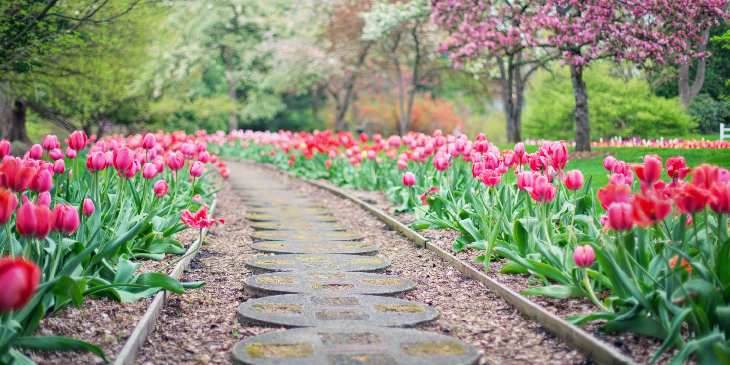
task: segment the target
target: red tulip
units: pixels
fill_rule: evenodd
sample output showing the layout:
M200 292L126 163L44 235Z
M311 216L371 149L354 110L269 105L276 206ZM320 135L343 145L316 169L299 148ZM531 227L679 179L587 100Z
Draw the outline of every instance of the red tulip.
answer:
M672 157L667 160L667 175L674 180L682 179L691 171L686 165L685 158L681 156Z
M56 135L46 135L43 140L42 142L42 146L46 151L50 151L54 149L60 148L60 144Z
M203 174L204 166L201 162L197 161L193 163L190 166L189 172L192 177L199 177Z
M202 207L199 211L194 214L187 209L183 211L180 218L183 223L191 227L200 229L207 228L218 222L223 223L223 220L217 220L208 218L207 213L207 207Z
M583 245L576 247L573 253L573 258L575 263L577 267L586 268L592 266L595 260L595 253L591 245Z
M545 175L540 175L536 177L536 178L532 186L526 189L533 199L538 202L549 202L553 200L555 196L556 190L555 186L550 183L548 179Z
M0 159L5 157L6 156L10 155L12 147L10 142L7 140L3 139L1 140L0 141Z
M23 308L29 302L35 291L40 281L41 276L41 272L36 264L23 258L15 258L5 257L0 259L0 312L6 312Z
M681 212L689 214L695 213L703 210L709 201L710 199L710 192L695 185L691 184L686 184L677 190L674 197L675 203Z
M709 190L712 186L718 180L719 176L719 169L715 166L710 165L706 164L703 164L693 169L692 174L692 184L704 189Z
M43 206L50 207L51 201L52 200L50 192L46 191L47 192L42 192L38 194L38 196L36 200L36 203Z
M730 183L718 183L714 184L710 191L710 206L712 210L720 214L730 214Z
M68 140L68 144L71 149L78 151L84 149L86 145L88 139L86 133L83 131L75 131L69 135Z
M662 164L661 160L658 156L654 155L646 155L644 158L644 163L639 165L634 165L633 168L635 172L637 177L640 181L642 188L648 188L652 187L654 183L660 179L661 175L662 168Z
M90 198L86 198L83 200L82 207L82 211L83 215L88 217L89 216L93 215L95 211L95 207L93 202Z
M158 198L164 196L168 191L168 186L165 180L158 180L153 186L153 190L155 194Z
M646 195L638 194L632 198L632 212L635 223L641 226L650 226L665 219L670 213L672 208L671 201L662 198L656 194L650 194Z
M121 174L123 174L133 167L134 159L134 155L133 151L128 148L125 147L114 150L113 155L113 165L116 170Z
M597 191L597 195L603 209L607 209L612 204L616 202L629 202L631 194L630 186L623 184L609 184L602 188Z
M55 206L53 213L53 229L68 234L73 234L77 229L80 223L78 211L75 207L69 205L59 204Z
M19 234L23 236L32 236L38 238L43 238L47 236L51 229L53 218L52 213L48 207L44 205L37 205L29 202L27 197L23 195L23 203L17 211L16 216L16 229Z
M571 170L565 173L564 183L567 189L572 190L578 190L582 188L584 181L583 173L579 170Z
M153 134L149 133L148 133L144 135L142 142L142 147L147 150L153 149L155 147L156 143L156 138Z
M408 187L412 187L416 182L416 176L411 172L407 172L402 175L402 182L404 186Z
M480 179L486 186L493 187L497 185L501 182L501 175L494 169L485 169L480 175Z
M629 203L621 202L617 202L611 204L608 209L607 216L607 225L610 229L618 231L629 230L633 226L632 207Z
M679 255L675 255L669 260L668 264L671 269L674 271L678 261L679 261L681 267L689 274L693 273L692 272L692 267L690 263L684 258L682 258L680 262Z
M24 161L20 159L11 157L4 158L0 167L0 186L8 188L16 192L23 192L28 188L37 172L37 167L33 166L29 161Z
M10 191L0 187L0 224L6 224L10 219L18 204L18 201L16 195Z

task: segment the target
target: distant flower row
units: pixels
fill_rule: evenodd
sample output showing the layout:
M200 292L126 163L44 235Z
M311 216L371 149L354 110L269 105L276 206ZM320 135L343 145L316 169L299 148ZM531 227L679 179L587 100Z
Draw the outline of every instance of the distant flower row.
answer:
M613 137L615 138L604 139L602 138L591 143L592 147L642 147L651 148L674 149L725 149L730 148L730 140L721 141L719 140L693 139L688 140L675 138L671 139L660 138L656 139L644 139L636 137L627 138ZM542 145L546 140L533 139L525 141L525 144L532 145Z

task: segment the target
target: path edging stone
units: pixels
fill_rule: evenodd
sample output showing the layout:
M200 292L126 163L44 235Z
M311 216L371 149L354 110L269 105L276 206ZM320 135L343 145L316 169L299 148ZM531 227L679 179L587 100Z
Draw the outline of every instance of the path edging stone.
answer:
M139 350L153 331L157 320L168 299L169 292L165 290L156 293L152 301L143 315L135 326L131 334L118 354L112 365L131 365L135 362ZM204 239L209 229L205 228L202 233L202 235L191 244L181 260L177 262L170 275L172 278L179 279L183 272L188 269L192 260L201 246ZM217 194L211 205L209 213L211 216L215 213L215 209L217 205Z
M264 164L247 161L248 163L275 171L329 192L335 195L351 201L372 214L389 226L411 240L417 247L426 249L434 252L458 271L470 278L481 283L501 297L525 316L538 322L553 334L586 353L595 361L601 364L620 365L637 365L635 361L622 353L613 346L599 339L577 326L572 324L548 311L543 307L527 299L527 298L472 267L466 262L458 258L445 250L431 243L423 236L378 208L360 199L337 187L327 184L302 178L287 171L281 170L270 164Z

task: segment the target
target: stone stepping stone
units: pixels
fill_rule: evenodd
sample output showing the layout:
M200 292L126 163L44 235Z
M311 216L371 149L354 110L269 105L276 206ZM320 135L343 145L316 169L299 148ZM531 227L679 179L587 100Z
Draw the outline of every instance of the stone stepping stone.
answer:
M244 323L260 323L292 327L303 327L336 326L343 328L359 325L370 325L388 327L395 327L412 326L433 320L438 316L438 311L426 305L411 301L391 297L364 295L340 295L336 296L301 294L284 294L248 300L240 305L237 310L239 322Z
M267 240L276 241L280 240L299 241L315 241L319 240L324 241L357 241L363 239L363 236L347 232L336 232L314 231L305 230L299 231L287 231L265 230L257 231L252 234L252 238L259 240Z
M295 222L306 220L313 222L337 222L337 220L334 216L328 215L297 214L269 213L249 212L244 216L248 220L258 222L283 222L285 223L290 221Z
M345 295L358 294L381 295L393 295L414 289L416 284L411 280L394 276L370 273L352 272L320 272L306 271L293 273L285 272L263 274L251 276L245 280L244 287L247 292L256 295L267 295L301 293L306 294L329 295Z
M455 338L433 333L409 329L366 327L356 327L302 328L271 332L249 338L237 343L232 351L235 364L256 365L471 365L477 362L479 355L476 349Z
M268 221L266 222L255 222L251 224L251 227L257 230L282 230L286 231L297 230L309 230L324 231L328 232L333 231L345 231L346 228L338 224L331 223L311 222L306 221L304 222L299 221L283 222Z
M260 241L252 244L253 248L258 251L272 253L297 254L356 254L373 255L377 253L378 249L378 245L356 241Z
M276 207L254 208L247 209L248 212L255 213L266 213L286 215L295 215L299 216L316 215L325 215L329 216L333 215L332 212L327 209L321 208L316 208L296 207L290 206L292 207Z
M268 255L258 256L244 262L247 267L254 270L267 271L362 271L366 272L382 270L390 265L390 261L377 256L365 256L342 254L284 254L282 255Z

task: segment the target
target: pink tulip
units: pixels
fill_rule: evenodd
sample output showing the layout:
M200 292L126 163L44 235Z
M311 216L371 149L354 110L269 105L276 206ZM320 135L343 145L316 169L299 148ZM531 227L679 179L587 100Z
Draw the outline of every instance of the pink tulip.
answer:
M416 182L416 176L411 172L407 172L403 174L402 178L402 182L404 186L408 187L412 187Z
M191 143L183 143L180 148L180 150L183 154L184 156L188 158L192 158L195 154L197 149L195 145Z
M88 170L92 172L101 171L107 167L107 163L106 158L104 153L98 151L96 152L92 152L87 156L86 165Z
M72 159L76 158L77 154L76 150L73 149L69 147L66 151L66 156L71 159Z
M595 260L595 253L591 245L583 245L576 247L573 253L573 258L575 263L577 267L586 268L592 266Z
M83 131L79 131L77 130L70 134L68 138L68 144L71 149L78 151L84 149L86 145L88 139L86 133Z
M55 206L53 213L53 229L66 234L73 234L77 230L80 223L79 215L77 209L69 205L60 204Z
M527 189L533 199L538 202L548 202L552 201L555 197L556 190L555 186L550 183L548 179L545 175L540 175L536 177L532 187Z
M202 163L198 161L192 163L190 167L189 172L192 177L199 177L203 174L204 167Z
M59 174L63 174L65 171L65 162L63 159L59 159L55 161L53 167L54 173Z
M132 150L128 148L124 147L113 151L113 166L120 174L124 174L128 170L132 168L134 161L134 154Z
M158 180L153 186L153 190L156 196L159 198L165 195L168 191L168 186L165 180Z
M40 192L36 200L37 204L43 206L50 207L50 206L52 199L50 192L46 191L47 192Z
M6 156L10 155L12 147L10 142L7 140L3 139L1 140L0 141L0 159L5 157Z
M526 190L529 188L531 188L534 182L536 174L534 172L530 171L523 171L518 174L517 179L517 187L522 190Z
M82 206L82 211L83 215L88 217L89 216L93 215L95 208L93 201L89 198L85 198L83 201Z
M175 171L179 170L184 166L185 162L184 158L180 152L173 152L175 153L170 153L167 157L166 162L167 166L172 170Z
M51 150L60 148L60 144L56 135L46 135L43 140L42 143L42 147L47 151L51 151Z
M18 209L16 215L16 231L22 236L32 236L38 238L43 238L47 236L51 229L51 225L53 220L53 216L50 210L47 206L34 204L28 201L27 196L23 196L23 203Z
M49 157L55 161L58 160L63 159L64 155L62 151L60 149L56 148L49 151Z
M442 171L446 170L449 166L449 160L447 156L446 158L446 155L440 153L435 156L433 161L433 165L438 171Z
M567 189L572 190L579 190L583 186L584 180L583 173L579 170L571 170L565 173L564 183Z
M29 302L36 290L40 281L41 276L41 272L36 264L24 258L18 258L4 257L0 259L0 313L21 309Z
M52 177L51 172L47 169L43 168L38 171L34 177L30 185L30 190L37 192L45 192L50 191L53 185L52 182Z
M603 165L606 170L610 172L613 172L613 169L617 161L613 156L607 156L603 161Z
M41 159L41 158L43 154L43 149L41 145L39 144L33 144L28 152L28 157L36 160Z
M142 147L147 150L153 149L155 147L156 143L156 138L153 134L149 133L148 133L144 135L142 142Z
M633 226L632 209L633 211L631 204L624 202L616 202L611 204L608 208L608 227L613 230L619 231L628 230Z
M158 170L157 166L153 163L149 163L149 162L143 165L142 171L142 175L144 179L148 179L148 180L153 178L157 175L158 171Z

